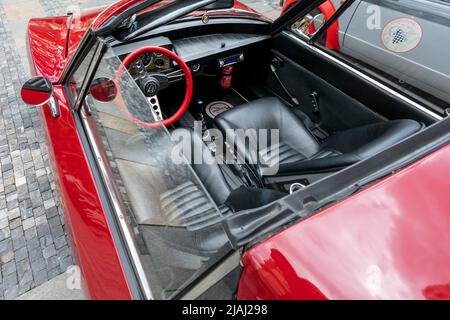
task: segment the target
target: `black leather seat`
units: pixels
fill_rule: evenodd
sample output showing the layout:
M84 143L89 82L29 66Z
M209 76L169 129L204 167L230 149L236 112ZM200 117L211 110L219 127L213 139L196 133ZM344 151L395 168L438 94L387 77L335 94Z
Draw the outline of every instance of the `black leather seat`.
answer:
M203 154L203 160L201 164L196 164L193 158L187 161L191 163L193 169L208 192L220 209L230 210L234 212L260 207L268 204L286 195L286 194L273 190L268 189L254 188L246 187L244 182L237 176L236 172L232 170L230 166L224 163L220 165L212 155L210 150L206 147L201 138L194 133L190 132L193 150L202 150ZM189 153L192 157L193 152Z
M192 140L187 144L183 144L182 152L209 195L217 206L220 212L216 210L207 194L202 189L195 179L190 178L182 184L160 195L161 210L169 222L176 222L191 231L191 236L197 250L201 250L205 252L214 252L220 248L228 242L228 238L221 227L220 222L223 218L235 212L261 207L269 204L287 195L276 190L246 187L242 181L234 174L226 164L219 164L205 145L201 137L186 129L184 137ZM200 164L195 163L194 151L200 151L204 154Z
M227 111L216 117L215 124L224 134L228 131L228 137L235 138L235 146L239 154L244 156L247 162L255 166L257 172L262 176L326 172L335 171L372 156L421 130L422 125L412 120L397 120L377 123L344 131L331 136L321 145L302 122L284 103L275 97L256 100ZM239 135L228 129L279 129L279 141L268 140L267 148L261 148L258 144L259 138L255 130L251 131L245 136ZM258 150L249 150L250 141L256 143L251 146L258 146ZM274 173L274 166L279 169ZM275 154L280 154L277 160Z
M231 213L260 207L268 204L287 195L274 190L248 187L244 183L226 163L219 164L204 143L201 137L186 129L182 138L191 140L188 144L183 143L181 151L204 187L219 209L222 217ZM161 208L165 215L174 221L179 221L185 226L192 230L198 230L215 224L222 219L208 197L194 178L188 177L182 184L170 189L161 195ZM198 161L200 157L193 154L199 151L203 153L202 161Z

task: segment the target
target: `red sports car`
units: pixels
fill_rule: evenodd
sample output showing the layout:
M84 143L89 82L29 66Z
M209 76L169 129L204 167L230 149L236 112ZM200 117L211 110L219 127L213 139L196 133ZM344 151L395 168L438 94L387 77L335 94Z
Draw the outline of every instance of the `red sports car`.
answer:
M81 270L84 290L91 299L450 299L450 134L449 103L335 49L327 41L328 28L346 19L358 1L346 0L310 36L297 32L299 24L304 26L305 16L328 1L322 0L299 0L274 21L234 0L122 0L107 8L91 10L78 17L72 15L30 20L26 39L34 77L23 85L22 100L31 105L40 106L52 161L74 253ZM413 24L403 25L403 38L393 37L393 47L415 32ZM447 43L435 43L434 51L429 47L430 60ZM414 50L402 53L405 60Z

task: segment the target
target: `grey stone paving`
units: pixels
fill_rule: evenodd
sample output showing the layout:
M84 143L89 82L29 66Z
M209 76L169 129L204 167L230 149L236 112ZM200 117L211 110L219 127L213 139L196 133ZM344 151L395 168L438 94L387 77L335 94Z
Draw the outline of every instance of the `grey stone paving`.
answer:
M49 161L49 156L38 110L24 105L19 96L21 84L28 78L28 70L24 67L25 63L17 50L3 5L5 1L0 1L0 170L0 299L13 299L65 271L67 267L73 264L72 256L65 231L57 194ZM52 1L54 5L59 1Z
M81 290L67 290L67 282L70 281L69 274L65 273L57 276L42 285L37 287L18 297L18 300L84 300L85 296Z
M39 0L40 3L44 11L47 16L54 16L66 14L69 7L75 3L75 1L69 0L61 0L57 1L53 0Z

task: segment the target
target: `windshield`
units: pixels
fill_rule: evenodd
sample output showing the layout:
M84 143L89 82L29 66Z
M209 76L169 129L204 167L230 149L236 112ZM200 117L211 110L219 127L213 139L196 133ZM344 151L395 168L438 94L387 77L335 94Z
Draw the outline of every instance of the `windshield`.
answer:
M240 0L239 2L251 9L268 18L272 20L276 20L280 15L283 7L282 5L283 1L277 0Z
M164 299L171 298L194 279L203 269L208 267L231 250L227 237L220 223L225 212L216 206L191 167L177 150L182 134L172 134L163 126L156 128L149 128L144 124L155 122L156 117L148 101L126 69L122 69L120 59L108 48L94 77L90 91L85 102L90 111L91 116L87 117L90 126L97 136L108 162L129 223L132 227L142 263L147 276L151 280L151 290L156 299ZM107 83L112 84L107 80L112 80L118 92L111 91L112 100L98 94L98 86Z

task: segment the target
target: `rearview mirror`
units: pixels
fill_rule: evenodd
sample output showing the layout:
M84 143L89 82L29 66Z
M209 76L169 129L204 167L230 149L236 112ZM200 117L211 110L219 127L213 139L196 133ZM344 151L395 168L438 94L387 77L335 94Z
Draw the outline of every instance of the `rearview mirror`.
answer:
M98 78L93 81L90 87L90 93L94 99L95 99L101 102L109 102L115 99L117 95L117 89L116 85L113 80L106 78L101 77L103 78Z
M39 77L34 77L25 82L22 87L21 92L21 97L24 102L29 105L36 106L40 106L45 104L49 102L52 96L53 92L53 86L51 82L47 79L41 76L37 76Z

